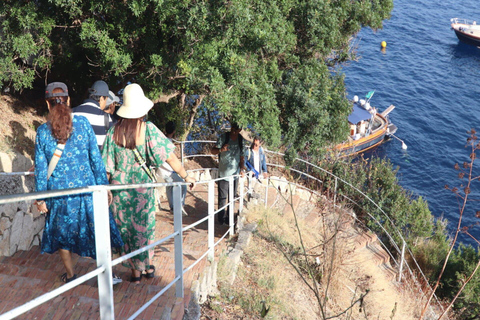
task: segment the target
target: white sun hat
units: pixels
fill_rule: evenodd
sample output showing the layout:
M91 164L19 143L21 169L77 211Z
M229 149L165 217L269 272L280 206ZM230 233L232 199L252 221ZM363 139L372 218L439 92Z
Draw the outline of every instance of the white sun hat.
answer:
M145 96L143 91L141 87L137 84L131 84L126 86L123 92L123 103L121 107L117 110L117 115L123 118L131 119L135 119L140 118L147 114L149 110L153 107L153 102Z

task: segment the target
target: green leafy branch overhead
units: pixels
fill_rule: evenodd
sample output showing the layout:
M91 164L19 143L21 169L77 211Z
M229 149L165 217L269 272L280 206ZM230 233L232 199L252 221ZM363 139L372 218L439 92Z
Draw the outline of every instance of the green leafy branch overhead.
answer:
M336 66L352 58L350 40L362 26L380 28L384 19L388 18L393 7L393 0L333 1L276 0L272 1L247 0L218 1L158 0L101 1L95 0L4 0L0 9L0 80L4 87L10 87L17 91L32 87L36 80L67 82L73 94L82 95L95 79L105 79L114 90L122 89L128 81L139 83L150 98L158 103L168 103L160 109L178 110L185 131L189 132L201 106L219 115L236 119L241 125L253 128L274 147L284 144L295 151L308 149L313 155L324 145L341 141L347 136L346 116L349 112L342 76L336 73ZM185 96L193 97L194 103L187 104ZM156 112L158 118L167 116Z

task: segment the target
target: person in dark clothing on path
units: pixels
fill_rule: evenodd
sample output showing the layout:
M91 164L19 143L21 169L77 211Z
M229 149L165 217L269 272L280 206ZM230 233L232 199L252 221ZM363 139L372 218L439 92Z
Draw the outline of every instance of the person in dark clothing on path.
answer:
M108 130L113 124L111 117L106 111L107 107L107 100L109 96L109 86L103 81L98 79L89 90L89 98L85 100L82 104L72 109L72 112L77 115L81 115L87 118L91 125L94 131L99 149L101 151Z
M245 165L243 147L243 143L244 139L240 133L241 129L236 122L231 122L231 128L230 132L225 133L219 136L215 146L211 149L211 153L215 155L219 155L219 164L218 177L223 178L238 174L240 173L243 178L245 174ZM226 179L217 181L218 187L218 208L222 208L226 204L229 193L229 181ZM221 224L228 224L228 214L225 216L225 209L218 212L217 221ZM238 184L238 180L237 177L234 181L234 196L236 192Z

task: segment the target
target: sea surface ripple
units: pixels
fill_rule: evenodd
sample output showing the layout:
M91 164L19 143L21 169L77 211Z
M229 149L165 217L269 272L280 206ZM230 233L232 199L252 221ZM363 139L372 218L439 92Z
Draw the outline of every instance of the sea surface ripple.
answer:
M459 214L459 204L457 198L443 186L458 187L467 181L458 179L458 172L454 170L454 164L469 161L470 150L466 148L467 131L473 128L480 132L480 49L459 42L450 26L450 19L455 17L480 21L480 8L474 0L457 1L423 0L417 1L395 0L391 19L384 21L384 28L375 32L365 27L357 36L356 42L359 60L342 67L350 100L355 94L362 98L368 91L376 90L370 103L382 111L392 103L397 107L390 114L390 119L398 128L396 136L404 141L409 148L405 151L398 140L392 139L373 151L375 155L389 158L394 165L399 167L399 179L402 186L427 200L433 216L448 218L449 230L454 231ZM480 210L480 202L471 202L467 208L463 225L472 225L480 221L474 214ZM473 196L480 199L480 180L473 185ZM470 229L475 237L480 238L480 226ZM462 235L460 241L476 245L468 236ZM387 50L381 51L381 41L387 41ZM480 171L480 162L477 161L477 176Z

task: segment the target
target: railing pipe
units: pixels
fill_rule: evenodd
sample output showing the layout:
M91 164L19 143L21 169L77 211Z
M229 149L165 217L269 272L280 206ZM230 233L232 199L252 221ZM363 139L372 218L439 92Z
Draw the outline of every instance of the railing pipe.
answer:
M183 141L179 143L181 143L181 163L183 167L184 165L184 146L185 142Z
M403 266L405 259L405 251L406 245L405 241L403 241L400 264L398 275L398 282L401 282L403 267Z
M38 306L60 295L93 278L106 270L103 268L98 268L80 277L55 289L42 295L42 296L37 297L30 301L18 307L0 315L0 320L8 320L13 319Z
M25 201L64 195L88 193L94 191L94 210L105 210L103 195L107 189L112 190L129 189L141 187L147 187L174 186L174 195L176 190L179 204L174 204L174 233L163 239L175 238L175 266L176 276L174 280L155 297L159 296L175 283L178 297L179 288L181 288L181 296L183 296L183 275L186 271L181 271L183 267L182 219L180 189L180 184L146 183L148 184L117 185L113 186L97 186L90 188L80 188L4 196L0 196L0 204L15 201ZM111 284L111 267L107 264L98 262L99 268L79 278L29 302L23 306L10 311L0 316L0 320L11 319L12 312L17 312L16 315L21 314L42 303L98 275L100 288L101 278L107 279ZM218 242L214 244L214 223L215 219L214 202L214 182L221 179L212 180L208 182L208 212L208 226L209 230L208 237L208 259L214 258L214 247L228 234L233 236L234 214L235 203L234 199L233 180L239 176L229 177L229 203L224 206L229 208L229 230ZM338 180L351 187L376 206L388 221L392 222L389 216L373 200L360 190L341 178L318 166L297 157L298 161L306 164L308 169L315 168L335 178L334 205L337 201ZM399 276L400 282L403 267L405 251L410 251L399 231L395 230L403 241L401 262ZM212 143L216 141L182 141L181 146L181 153L182 165L187 157L185 154L185 143ZM393 247L399 251L398 246L391 235L380 225L392 243ZM18 173L0 173L0 175L32 175L31 171ZM267 206L270 177L266 186L265 199L265 206ZM97 255L105 255L110 257L110 245L108 245L107 253L97 250ZM302 173L307 177L322 182L322 181L308 174ZM282 156L284 154L265 150L267 152ZM104 225L109 226L108 215L102 214L108 222ZM112 266L120 262L120 258L113 261ZM269 166L285 168L284 166L268 164ZM148 306L148 304L139 310L138 314ZM292 168L288 168L294 172L301 172ZM99 230L110 230L106 228L95 228ZM95 208L97 201L100 209ZM407 262L406 267L412 273ZM20 308L26 311L15 311ZM96 235L97 240L102 237ZM417 262L413 259L414 263L418 266ZM130 254L122 257L127 258ZM109 309L108 305L110 301L105 308ZM96 200L97 196L101 200ZM243 195L239 200L242 201Z
M240 177L238 182L239 188L239 193L240 197L239 202L239 214L243 212L244 200L245 191L244 189L245 181L245 177Z
M268 206L268 194L270 182L270 176L269 178L268 176L267 181L265 189L265 202L264 200L265 208L269 207Z
M176 277L179 277L180 279L176 284L176 298L184 298L183 265L183 244L182 221L182 212L181 189L181 185L177 185L173 187L174 221L174 232L178 233L174 238L175 273Z
M208 182L208 235L207 233L208 240L207 238L208 244L208 252L209 250L208 258L211 262L214 258L214 227L215 219L214 198L214 194L215 182L212 180Z
M338 184L338 180L336 176L335 178L335 186L334 193L334 197L333 204L334 202L334 207L336 207L337 190Z
M229 185L229 203L228 218L229 224L228 222L229 228L229 236L233 238L234 232L234 227L233 229L234 223L234 210L235 206L234 199L235 194L234 185L234 176L230 176L228 181Z
M93 191L94 222L95 226L95 238L97 267L105 266L105 271L98 275L98 287L100 314L100 319L113 320L114 318L114 307L113 292L112 269L109 216L108 196L106 188Z

